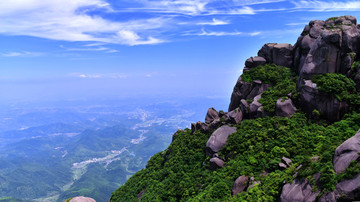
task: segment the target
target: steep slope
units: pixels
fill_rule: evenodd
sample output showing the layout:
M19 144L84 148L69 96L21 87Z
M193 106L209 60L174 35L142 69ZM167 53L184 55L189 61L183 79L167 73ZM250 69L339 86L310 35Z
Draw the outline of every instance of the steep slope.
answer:
M322 21L318 20L312 21L304 29L295 45L270 43L263 46L258 52L258 56L249 58L245 63L244 73L239 77L232 94L228 112L217 112L214 108L209 109L204 122L193 123L191 129L179 130L174 134L172 143L166 150L155 155L148 162L146 168L138 172L128 180L126 184L113 192L110 201L243 201L313 201L360 200L360 193L360 146L360 73L359 69L360 41L360 25L356 25L356 18L351 16L341 16Z

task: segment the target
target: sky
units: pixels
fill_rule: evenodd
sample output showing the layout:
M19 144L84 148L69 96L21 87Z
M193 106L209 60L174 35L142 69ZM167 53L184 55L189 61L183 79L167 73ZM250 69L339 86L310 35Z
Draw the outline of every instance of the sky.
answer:
M360 19L360 1L321 1L313 0L293 1L271 0L59 0L0 0L0 101L12 102L80 99L142 97L150 96L169 97L173 99L180 97L209 97L229 99L234 85L242 70L246 59L256 54L263 44L271 42L294 44L304 27L311 20L325 20L330 17L345 15L352 15Z

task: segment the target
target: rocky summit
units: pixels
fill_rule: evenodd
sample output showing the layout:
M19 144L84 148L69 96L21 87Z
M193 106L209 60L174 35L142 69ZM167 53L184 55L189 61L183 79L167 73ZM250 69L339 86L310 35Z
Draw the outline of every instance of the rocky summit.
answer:
M305 27L294 45L288 44L267 43L260 48L257 55L246 60L244 70L235 84L227 113L210 107L203 122L192 123L191 129L178 130L174 135L172 142L168 149L153 156L145 168L132 176L125 185L113 192L110 201L271 201L347 201L360 200L360 64L360 28L354 16L342 16L327 19L310 21Z

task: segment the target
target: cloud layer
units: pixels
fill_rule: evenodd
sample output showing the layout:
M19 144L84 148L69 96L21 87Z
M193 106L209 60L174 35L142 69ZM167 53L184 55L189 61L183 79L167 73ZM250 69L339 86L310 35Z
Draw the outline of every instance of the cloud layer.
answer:
M0 5L0 34L5 35L30 36L56 40L83 42L96 42L127 45L144 45L164 43L172 40L172 36L180 30L184 33L192 32L196 34L180 34L179 36L193 35L202 36L251 36L258 35L262 32L244 33L240 31L226 29L219 31L204 31L206 26L222 26L231 25L230 17L237 16L255 15L264 12L271 12L285 10L294 12L301 11L321 12L344 11L360 11L360 1L325 1L311 0L295 1L273 0L231 0L227 1L219 0L125 0L118 1L106 0L73 0L69 1L59 0L1 0ZM103 51L104 47L87 48L88 51L94 50ZM117 50L107 50L113 53ZM266 7L271 4L276 6Z

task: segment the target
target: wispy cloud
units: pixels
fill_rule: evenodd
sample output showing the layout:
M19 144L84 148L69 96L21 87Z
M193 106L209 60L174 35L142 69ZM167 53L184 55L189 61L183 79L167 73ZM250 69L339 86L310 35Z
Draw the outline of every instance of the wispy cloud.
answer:
M112 49L101 45L104 45L102 44L87 44L82 47L78 48L67 48L62 45L60 47L68 51L99 51L107 53L115 53L119 51L114 49Z
M128 77L126 74L118 73L102 74L91 74L77 73L73 73L69 75L72 77L74 77L86 79L102 79L106 78L111 79L124 79Z
M222 25L226 25L230 23L227 21L219 20L215 18L213 18L212 21L208 22L201 22L196 24L199 25L209 25L213 26Z
M304 0L300 1L293 1L291 2L295 5L294 9L307 11L318 12L323 12L342 11L360 11L360 2L358 1L346 1L342 2L336 1L328 1L308 0Z
M260 32L241 32L237 31L229 32L209 31L202 29L202 31L200 32L186 33L182 35L187 36L256 36L262 33Z
M4 57L36 57L44 55L43 53L35 52L21 51L19 52L12 52L0 53L1 56Z

